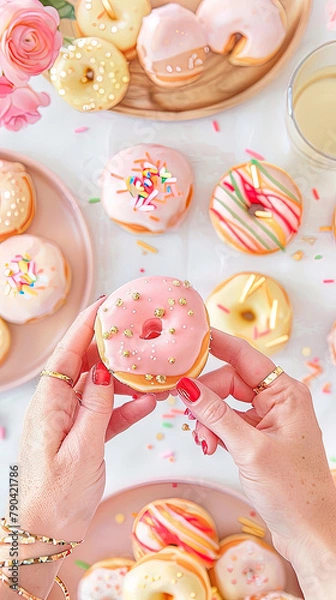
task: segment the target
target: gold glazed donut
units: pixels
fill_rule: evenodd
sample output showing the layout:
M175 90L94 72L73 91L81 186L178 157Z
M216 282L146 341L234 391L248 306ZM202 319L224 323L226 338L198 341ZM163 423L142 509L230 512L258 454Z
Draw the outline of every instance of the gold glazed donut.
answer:
M282 349L288 341L291 333L293 316L291 304L286 292L280 284L272 278L258 273L245 272L234 275L217 286L210 295L206 303L210 318L211 326L225 332L239 337L246 340L253 346L265 354L270 355Z
M211 600L212 596L210 584L207 572L199 562L185 552L173 547L168 547L157 553L146 555L131 569L124 579L123 600L167 600L185 600L189 599L206 600Z
M23 233L30 225L35 213L35 191L33 181L22 164L0 160L0 242L2 242L10 236Z
M4 362L7 357L11 344L11 338L10 331L5 321L3 321L0 317L0 365Z
M50 80L62 98L79 111L90 112L109 109L120 103L127 91L130 79L128 64L123 54L111 43L99 38L89 37L75 39L69 47L61 50L60 54L50 72Z
M133 57L138 36L141 26L143 18L151 12L151 6L149 0L79 0L76 9L77 24L81 33L87 36L98 36L106 40L115 44L129 58Z

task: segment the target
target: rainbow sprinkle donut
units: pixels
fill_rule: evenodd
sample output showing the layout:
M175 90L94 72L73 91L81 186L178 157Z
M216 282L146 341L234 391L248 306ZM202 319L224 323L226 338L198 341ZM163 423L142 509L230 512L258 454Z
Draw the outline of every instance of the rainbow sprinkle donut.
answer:
M225 174L217 185L213 192L210 204L210 215L211 221L219 237L226 243L238 250L252 254L265 254L283 250L297 232L301 223L302 213L302 197L299 189L291 177L283 170L273 165L253 159L252 161L232 168L229 172Z

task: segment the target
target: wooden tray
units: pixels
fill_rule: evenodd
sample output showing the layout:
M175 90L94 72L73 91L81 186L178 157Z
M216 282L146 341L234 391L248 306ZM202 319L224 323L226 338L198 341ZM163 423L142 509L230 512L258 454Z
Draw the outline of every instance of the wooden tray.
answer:
M272 81L279 71L291 57L301 41L308 23L312 6L312 0L281 0L286 10L288 19L288 33L283 45L276 56L265 65L256 67L239 67L231 65L225 57L213 54L207 59L207 68L204 74L194 82L181 88L171 90L159 87L151 82L136 59L131 62L131 84L127 94L121 103L112 110L119 113L158 120L185 120L200 118L211 115L234 106L250 98ZM61 20L61 30L65 36L72 38L80 35L75 21ZM201 0L174 0L185 7L195 11ZM166 0L152 0L152 6L156 7L167 4ZM75 5L77 0L69 0L71 4Z

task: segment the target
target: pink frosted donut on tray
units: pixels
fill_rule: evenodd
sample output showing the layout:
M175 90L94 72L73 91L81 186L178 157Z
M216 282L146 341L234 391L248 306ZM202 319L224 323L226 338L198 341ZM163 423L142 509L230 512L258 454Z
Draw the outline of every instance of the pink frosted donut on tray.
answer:
M96 340L101 360L118 380L139 391L161 392L173 389L181 377L197 377L205 366L209 352L210 330L208 314L201 296L192 288L190 283L169 277L154 276L140 278L124 285L111 294L98 310L95 328Z
M229 62L239 66L257 66L268 62L277 52L284 41L286 34L287 16L282 4L277 0L203 0L198 9L197 13L207 32L209 45L212 51L219 54L229 54Z
M193 198L193 175L190 165L184 156L175 149L161 145L141 144L123 150L111 158L104 169L101 179L102 194L101 199L104 208L109 218L128 231L135 234L158 234L172 228L176 228L184 218Z

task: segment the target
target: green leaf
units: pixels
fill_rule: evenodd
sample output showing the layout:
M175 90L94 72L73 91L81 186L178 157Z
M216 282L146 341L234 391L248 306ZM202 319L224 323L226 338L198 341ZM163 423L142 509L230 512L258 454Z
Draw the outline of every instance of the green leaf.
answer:
M69 19L74 20L76 19L75 12L75 8L70 3L65 0L40 0L43 6L50 6L55 8L58 12L61 19Z

